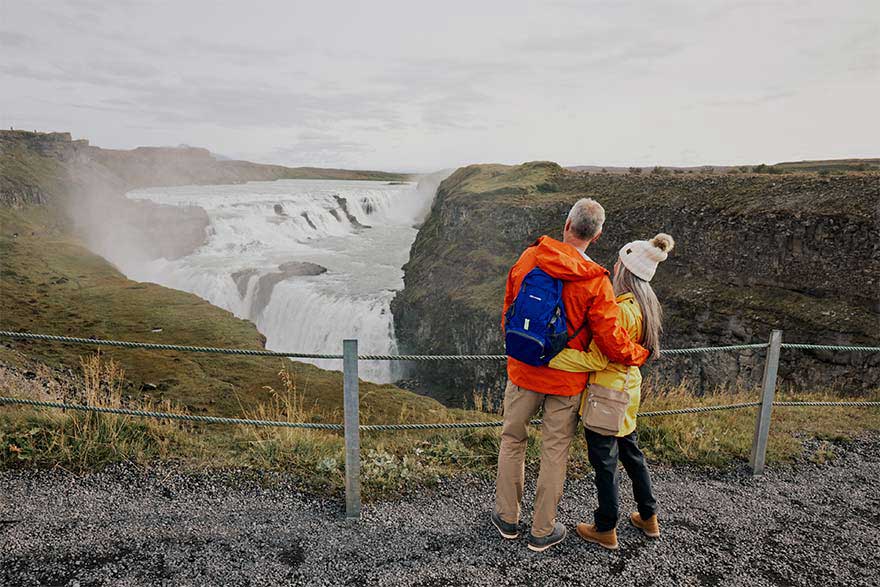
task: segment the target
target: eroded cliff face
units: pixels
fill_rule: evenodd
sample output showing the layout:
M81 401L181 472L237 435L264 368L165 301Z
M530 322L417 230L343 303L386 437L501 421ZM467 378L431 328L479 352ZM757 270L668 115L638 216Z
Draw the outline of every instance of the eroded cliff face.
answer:
M880 255L877 206L880 201L880 173L862 173L828 177L812 175L715 175L637 176L574 173L551 163L532 163L514 167L488 165L461 168L441 185L431 212L416 240L405 273L405 286L393 303L398 341L404 353L504 353L500 325L506 273L523 249L543 233L559 238L570 205L585 194L600 200L608 214L603 237L587 253L607 268L614 264L618 248L630 240L649 238L661 231L674 235L677 249L659 269L653 283L666 312L664 344L668 348L766 342L772 329L783 329L786 342L880 343ZM779 374L784 384L798 389L863 391L880 387L880 358L875 354L822 353L785 350ZM763 368L763 352L744 352L661 359L645 369L663 385L687 381L699 392L718 387L756 386ZM503 363L414 363L414 385L450 404L478 394L500 395L506 377Z

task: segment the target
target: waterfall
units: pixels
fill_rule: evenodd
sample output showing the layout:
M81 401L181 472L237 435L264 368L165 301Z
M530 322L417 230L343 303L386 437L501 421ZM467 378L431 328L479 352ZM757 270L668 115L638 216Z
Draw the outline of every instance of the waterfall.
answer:
M395 292L403 287L403 269L419 225L430 208L440 178L428 176L417 184L385 184L359 181L285 180L224 186L195 186L152 188L130 192L127 197L169 205L203 207L211 220L206 244L191 254L177 259L160 258L145 262L114 258L114 251L100 251L129 277L187 291L256 324L271 350L311 353L340 353L343 338L358 338L361 353L394 354L397 350L390 304ZM359 366L362 378L381 383L394 381L398 373L396 363L372 362ZM341 369L340 361L309 361L328 369Z

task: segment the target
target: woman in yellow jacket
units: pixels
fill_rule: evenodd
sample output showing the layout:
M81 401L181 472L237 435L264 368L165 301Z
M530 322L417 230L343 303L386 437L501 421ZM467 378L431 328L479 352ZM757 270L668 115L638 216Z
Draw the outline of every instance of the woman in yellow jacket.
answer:
M649 537L659 537L660 531L657 516L657 503L652 491L650 478L643 454L638 446L636 428L642 378L638 368L612 362L592 343L588 351L564 350L550 362L550 367L571 372L591 372L588 387L582 398L581 407L582 416L605 397L611 402L604 405L620 405L620 410L606 409L607 416L614 420L616 411L619 416L612 426L616 429L598 428L585 423L585 435L588 446L588 456L595 473L598 502L593 524L578 523L576 531L584 539L612 550L618 548L616 529L619 512L618 475L618 459L631 479L638 510L630 515L630 522ZM614 268L613 285L620 309L619 321L633 339L649 350L655 358L660 351L659 340L662 327L662 310L650 284L658 264L666 259L675 244L671 236L659 234L649 241L633 241L620 249L619 259ZM619 392L623 397L614 397Z

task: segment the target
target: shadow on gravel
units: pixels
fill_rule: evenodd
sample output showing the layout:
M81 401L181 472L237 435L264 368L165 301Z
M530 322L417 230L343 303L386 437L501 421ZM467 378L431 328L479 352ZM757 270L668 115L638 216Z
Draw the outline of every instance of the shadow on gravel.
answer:
M643 542L634 542L622 547L615 553L609 553L614 559L608 569L612 577L618 577L626 572L626 563L639 556L643 550L651 545L642 538Z
M298 568L301 564L305 562L305 552L300 542L296 541L289 548L282 550L279 556L280 561L292 569Z
M45 587L60 587L72 584L79 577L90 575L94 572L110 565L115 565L128 558L132 551L128 548L116 548L103 553L86 552L74 555L35 557L16 557L5 561L5 570L8 575L19 574L27 574L35 580L38 585ZM76 582L82 587L90 585L102 585L101 581L95 582Z

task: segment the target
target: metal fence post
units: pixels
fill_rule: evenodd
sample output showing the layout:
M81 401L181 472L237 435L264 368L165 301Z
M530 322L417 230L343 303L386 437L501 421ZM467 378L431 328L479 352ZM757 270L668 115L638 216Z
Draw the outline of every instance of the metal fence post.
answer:
M360 471L359 412L358 348L358 340L343 340L344 413L345 464L346 518L350 520L360 519L361 511Z
M778 369L783 332L779 330L773 330L770 339L767 351L763 377L761 403L758 413L753 442L750 462L752 475L761 475L764 471L769 432L771 421L771 415L777 381Z

